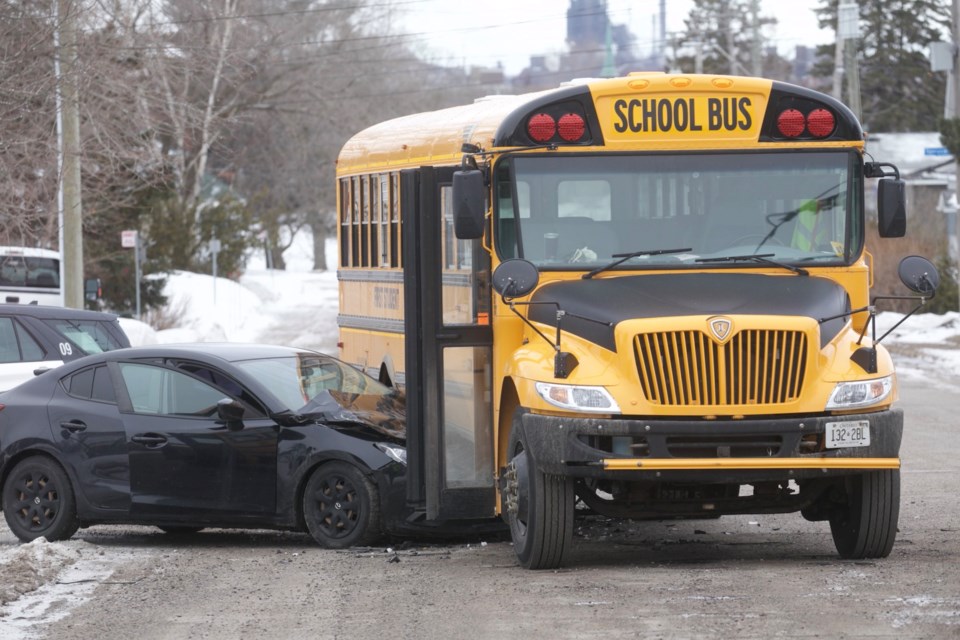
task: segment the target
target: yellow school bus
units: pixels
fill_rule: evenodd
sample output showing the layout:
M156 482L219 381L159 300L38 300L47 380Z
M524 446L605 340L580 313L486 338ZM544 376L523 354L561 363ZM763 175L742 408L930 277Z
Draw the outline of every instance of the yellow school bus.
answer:
M839 554L849 559L888 556L897 532L901 427L893 362L872 329L871 258L864 245L866 182L877 177L880 236L899 237L905 230L904 186L894 166L865 158L863 130L850 110L833 98L804 88L759 78L641 73L620 78L583 81L532 94L483 98L472 104L390 120L360 132L345 145L338 159L340 356L404 391L407 401L407 499L412 521L439 522L501 517L508 523L519 563L533 569L558 567L571 551L575 513L593 513L626 518L710 518L723 515L799 512L808 520L828 521ZM900 270L919 303L933 295L938 275L926 259L911 257Z

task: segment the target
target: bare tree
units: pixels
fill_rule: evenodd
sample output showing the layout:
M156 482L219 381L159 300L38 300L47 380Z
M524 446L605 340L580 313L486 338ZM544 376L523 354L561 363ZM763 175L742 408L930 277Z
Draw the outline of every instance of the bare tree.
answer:
M8 1L0 3L0 191L5 195L0 200L0 243L20 245L55 247L57 238L56 217L57 170L56 151L54 48L54 24L48 7L43 10L34 3Z

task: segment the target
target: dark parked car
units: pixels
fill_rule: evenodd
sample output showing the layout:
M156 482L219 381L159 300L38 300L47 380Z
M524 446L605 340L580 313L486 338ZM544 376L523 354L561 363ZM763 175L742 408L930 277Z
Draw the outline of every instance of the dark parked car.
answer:
M66 362L88 355L131 346L128 338L122 329L115 315L105 313L59 307L27 304L0 304L0 392L5 391L33 377L35 370L56 367Z
M207 344L128 348L82 358L42 374L0 397L0 476L3 513L10 528L21 541L68 539L79 527L109 523L153 524L168 532L193 532L209 526L306 530L323 546L339 548L372 542L393 523L402 523L405 491L404 402L399 393L334 358L311 351L262 345Z

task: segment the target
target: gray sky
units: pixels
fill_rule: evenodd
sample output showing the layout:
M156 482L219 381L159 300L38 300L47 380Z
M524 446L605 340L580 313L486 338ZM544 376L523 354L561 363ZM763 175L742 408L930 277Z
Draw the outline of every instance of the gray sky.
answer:
M423 53L433 61L453 65L496 66L498 61L503 63L507 73L513 75L525 68L531 55L561 53L565 45L567 0L483 0L479 2L459 2L448 0L417 0L399 3L404 31L423 35L424 46ZM786 55L792 55L795 46L820 44L834 39L833 30L819 30L812 9L820 4L817 0L761 0L761 14L778 18L778 24L764 33ZM608 0L608 11L613 24L628 24L635 35L640 53L646 56L655 44L654 25L660 0ZM667 0L667 31L682 31L693 0Z

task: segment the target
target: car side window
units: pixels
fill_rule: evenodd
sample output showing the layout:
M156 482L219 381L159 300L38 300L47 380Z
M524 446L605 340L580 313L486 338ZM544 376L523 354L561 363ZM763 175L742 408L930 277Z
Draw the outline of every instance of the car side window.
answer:
M45 353L43 349L31 335L17 322L13 318L3 317L0 321L0 362L4 363L19 362L36 362L45 360Z
M63 382L68 394L74 397L113 403L116 403L116 397L110 374L106 366L101 365L80 371L66 378Z
M233 378L219 371L199 363L187 361L171 361L177 368L188 372L220 389L230 396L240 400L256 413L262 416L267 413L256 398Z
M165 415L209 417L215 415L218 401L228 396L223 391L184 373L163 367L137 363L119 363L120 371L135 413Z

